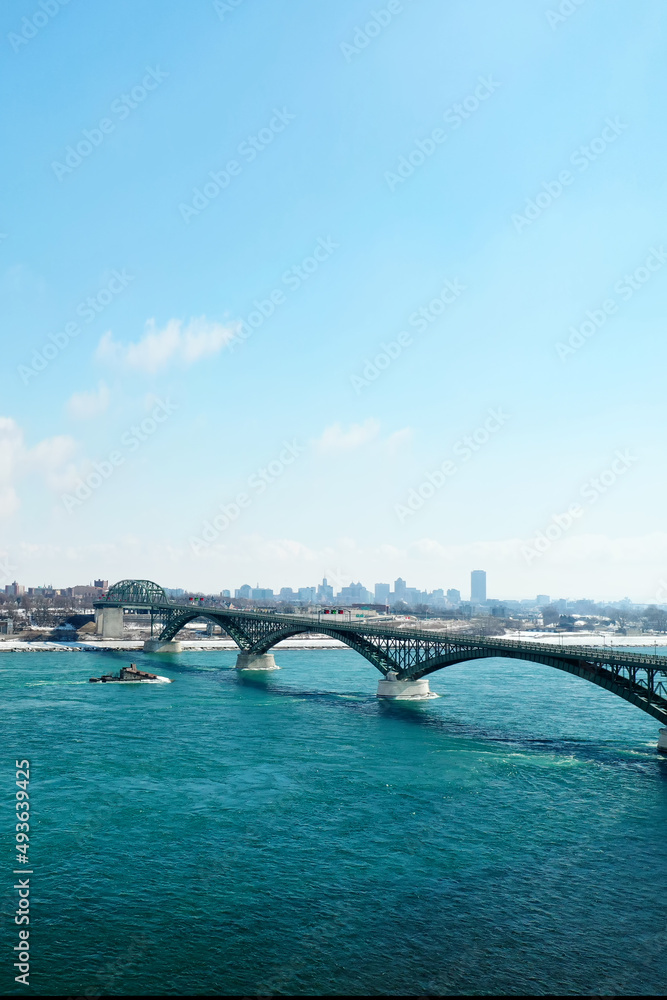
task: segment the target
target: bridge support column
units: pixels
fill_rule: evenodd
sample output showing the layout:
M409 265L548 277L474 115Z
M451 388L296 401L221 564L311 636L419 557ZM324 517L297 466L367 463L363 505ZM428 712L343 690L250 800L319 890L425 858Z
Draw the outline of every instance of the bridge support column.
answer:
M123 607L108 607L98 611L96 621L96 633L104 638L115 638L119 639L124 637L123 620Z
M428 678L421 678L417 680L399 680L396 672L391 670L378 682L377 697L395 700L424 700L438 696L430 691Z
M659 752L667 754L667 728L661 728L659 731L657 748Z
M271 670L280 669L275 662L274 655L270 653L256 654L241 652L237 655L236 668L242 670L260 670L264 671Z
M180 653L182 650L182 645L180 641L174 640L146 639L143 648L145 652L162 653Z

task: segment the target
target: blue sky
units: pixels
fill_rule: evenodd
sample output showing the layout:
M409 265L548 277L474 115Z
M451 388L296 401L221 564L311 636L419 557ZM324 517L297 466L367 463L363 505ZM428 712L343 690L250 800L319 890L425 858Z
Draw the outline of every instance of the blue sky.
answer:
M2 11L3 163L0 257L4 387L0 429L0 521L3 573L24 583L64 585L133 575L210 592L250 584L302 587L326 575L342 584L407 578L411 586L469 588L469 570L486 567L492 597L585 596L666 601L664 375L667 256L664 106L666 17L660 0L642 3L406 0L374 5L354 0L162 3L21 1Z

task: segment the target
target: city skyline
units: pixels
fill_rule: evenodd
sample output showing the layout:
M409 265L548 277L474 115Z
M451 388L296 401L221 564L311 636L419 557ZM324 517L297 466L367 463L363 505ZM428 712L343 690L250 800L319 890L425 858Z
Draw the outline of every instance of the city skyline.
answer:
M561 595L557 597L539 593L534 597L509 596L505 594L486 597L478 593L477 600L473 600L472 576L486 571L471 571L471 589L469 598L462 596L458 589L441 587L430 591L408 586L405 580L399 577L392 584L376 583L372 591L360 582L344 585L338 590L325 577L319 585L267 588L246 584L207 592L199 588L165 587L165 593L176 598L188 594L207 594L231 600L240 598L246 600L307 604L373 604L393 607L400 603L409 607L424 604L433 608L454 609L460 606L474 608L497 605L510 607L516 605L538 608L553 604L562 605L588 601L599 604L644 606L652 604L667 607L667 590L658 594L655 601L634 601L627 597L604 600L597 600L589 595ZM6 597L46 597L59 596L100 597L109 587L109 580L96 579L87 584L80 583L70 586L37 585L21 584L16 581L6 585L0 591Z

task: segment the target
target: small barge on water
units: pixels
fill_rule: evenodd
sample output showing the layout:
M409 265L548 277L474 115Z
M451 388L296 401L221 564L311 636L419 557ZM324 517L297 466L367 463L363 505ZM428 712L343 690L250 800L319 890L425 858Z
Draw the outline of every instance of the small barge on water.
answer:
M90 683L110 683L114 682L131 683L170 683L174 681L166 677L138 670L135 664L132 664L128 667L122 667L118 675L107 674L103 675L99 678L93 677L89 678Z

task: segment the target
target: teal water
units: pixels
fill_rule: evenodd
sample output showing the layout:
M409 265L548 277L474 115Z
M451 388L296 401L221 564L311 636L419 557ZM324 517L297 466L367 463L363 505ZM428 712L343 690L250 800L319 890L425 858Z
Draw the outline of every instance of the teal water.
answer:
M31 759L32 965L30 989L13 982L14 892L4 893L2 992L75 996L109 994L373 995L532 994L664 995L667 981L667 872L664 843L667 814L667 761L654 752L659 724L634 707L584 681L540 665L495 659L459 665L432 675L431 686L443 696L422 705L391 705L376 700L377 671L351 651L281 651L276 658L284 669L254 680L233 670L234 653L185 653L168 661L144 654L0 653L3 831L13 834L14 758ZM175 678L172 685L100 686L86 680L130 661ZM5 887L11 886L14 854L4 837Z

